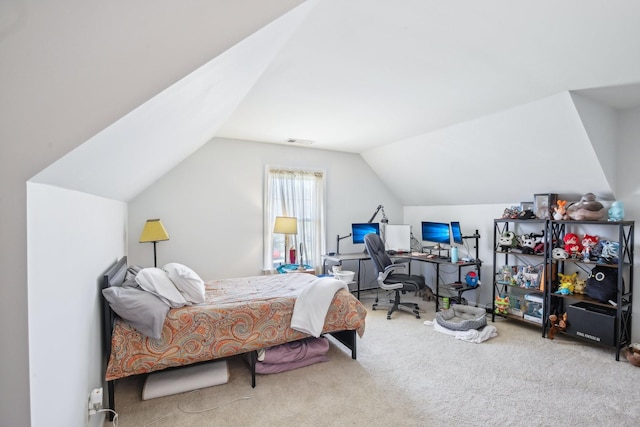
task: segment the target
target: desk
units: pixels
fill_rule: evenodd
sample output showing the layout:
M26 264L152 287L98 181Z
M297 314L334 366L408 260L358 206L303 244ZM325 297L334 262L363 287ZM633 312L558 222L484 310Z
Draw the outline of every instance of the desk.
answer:
M465 262L451 263L450 259L436 258L429 258L425 255L418 255L408 253L404 254L389 255L391 259L426 262L434 265L436 270L436 280L434 292L436 299L436 311L438 311L439 305L439 290L440 266L445 265L456 266L458 269L458 282L462 281L462 268L475 266L478 271L478 278L480 278L480 270L481 262L480 260ZM357 269L355 279L357 286L356 295L359 300L361 288L360 281L360 274L362 262L370 259L369 253L361 253L356 253L332 255L323 255L323 274L327 274L326 265L328 261L340 264L344 261L357 261ZM458 298L461 300L462 293L469 290L478 288L478 286L470 287L466 285L459 289L450 289L451 292L458 292ZM445 288L452 285L443 285Z
M481 260L469 261L461 261L453 264L448 258L429 258L424 255L405 254L407 255L397 255L396 258L407 258L413 261L427 262L433 264L436 269L436 281L434 293L436 297L435 307L436 313L439 309L440 286L439 282L440 276L440 265L454 266L457 267L458 275L458 282L464 285L458 289L456 289L449 283L441 286L449 292L457 292L458 296L457 299L459 303L462 299L462 294L466 291L479 288L479 285L471 287L462 282L462 268L475 266L478 272L478 279L480 276Z

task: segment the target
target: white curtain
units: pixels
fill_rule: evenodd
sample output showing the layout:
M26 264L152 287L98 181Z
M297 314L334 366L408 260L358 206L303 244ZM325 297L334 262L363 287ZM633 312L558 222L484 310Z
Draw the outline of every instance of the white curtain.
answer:
M264 270L270 270L274 268L274 253L284 248L283 236L274 236L273 229L276 216L288 216L297 218L297 226L298 232L296 236L289 236L290 245L294 244L297 252L297 264L300 259L300 243L302 243L302 254L304 264L308 264L318 271L321 265L321 258L326 249L325 232L325 171L315 171L267 166L266 170L265 185L264 238ZM274 238L282 244L274 245ZM285 256L285 263L289 262Z

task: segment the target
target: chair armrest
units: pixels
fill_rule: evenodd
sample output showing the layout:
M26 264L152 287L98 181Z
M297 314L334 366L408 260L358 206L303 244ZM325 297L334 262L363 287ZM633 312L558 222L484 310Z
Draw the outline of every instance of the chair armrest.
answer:
M384 281L388 275L395 271L400 269L404 269L405 265L393 264L386 267L384 271L378 274L377 281L380 287L386 289L394 289L403 287L403 283L391 284L385 284Z

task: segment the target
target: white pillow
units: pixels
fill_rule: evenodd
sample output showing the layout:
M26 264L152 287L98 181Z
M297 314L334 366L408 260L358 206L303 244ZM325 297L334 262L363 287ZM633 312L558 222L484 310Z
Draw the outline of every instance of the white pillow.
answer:
M140 286L143 289L157 296L167 303L170 307L175 308L181 307L187 304L185 299L170 279L165 271L159 268L144 268L136 275L135 280Z
M169 277L169 278L184 297L187 302L197 304L203 303L205 300L205 288L204 281L193 270L186 266L178 263L169 263L162 267Z

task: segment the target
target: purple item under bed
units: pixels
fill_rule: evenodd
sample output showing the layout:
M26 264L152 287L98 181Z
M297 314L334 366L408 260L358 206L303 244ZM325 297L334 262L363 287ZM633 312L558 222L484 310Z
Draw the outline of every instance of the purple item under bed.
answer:
M256 363L256 373L263 374L269 374L282 372L302 367L321 362L325 362L329 360L326 355L329 349L329 340L325 337L309 338L272 347L265 350L264 359Z

